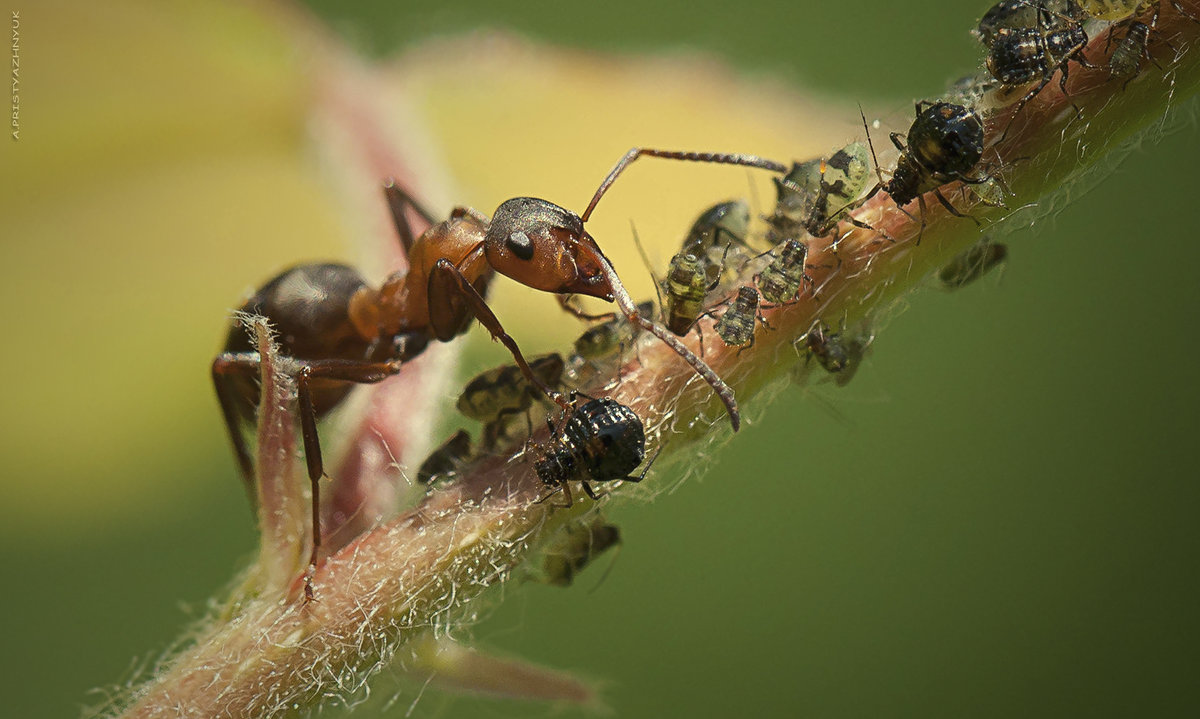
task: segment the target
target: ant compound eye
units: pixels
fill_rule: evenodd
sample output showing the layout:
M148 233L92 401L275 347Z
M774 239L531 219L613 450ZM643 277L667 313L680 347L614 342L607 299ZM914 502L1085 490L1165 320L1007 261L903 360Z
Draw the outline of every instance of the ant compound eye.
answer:
M534 255L534 244L531 238L523 231L516 231L507 236L506 243L507 248L517 257L522 260L531 260Z

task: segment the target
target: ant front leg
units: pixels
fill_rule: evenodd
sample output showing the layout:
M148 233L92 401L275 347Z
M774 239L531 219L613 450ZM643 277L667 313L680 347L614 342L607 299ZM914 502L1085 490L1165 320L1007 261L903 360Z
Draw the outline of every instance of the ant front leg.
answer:
M480 293L453 263L444 258L437 261L430 273L428 283L429 305L455 306L455 301L465 302L465 307L490 333L495 341L501 342L510 352L526 380L567 412L572 409L572 404L559 392L546 385L531 369L515 341L505 330ZM449 327L435 328L435 332L440 338Z
M430 212L405 190L398 186L393 178L386 178L383 187L383 191L406 258L410 252L415 239L421 233L415 233L407 215L409 209L415 212L427 223L427 227L436 224L436 220Z

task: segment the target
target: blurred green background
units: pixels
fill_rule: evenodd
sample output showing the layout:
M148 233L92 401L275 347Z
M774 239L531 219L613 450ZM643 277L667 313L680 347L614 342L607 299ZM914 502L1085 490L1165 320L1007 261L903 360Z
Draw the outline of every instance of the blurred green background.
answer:
M610 576L594 593L595 569L569 591L533 586L513 590L470 632L480 644L604 680L606 699L618 716L1194 716L1200 672L1199 490L1192 454L1200 423L1200 385L1194 369L1200 257L1192 208L1200 143L1191 127L1136 151L1096 189L1011 240L1005 272L955 294L924 291L887 325L854 383L835 393L830 385L785 393L715 458L708 474L647 505L623 504L614 516L627 541ZM232 103L220 78L182 76L148 101L120 79L171 55L156 17L106 10L117 32L101 55L81 45L94 26L52 37L46 28L84 12L81 3L22 8L23 138L0 149L0 203L23 222L0 220L8 391L0 442L5 460L2 541L8 563L0 605L5 716L68 717L155 658L251 555L255 539L208 384L207 365L237 294L288 260L337 253L338 243L293 242L286 208L312 199L249 126L216 133L209 124ZM374 55L477 27L503 27L547 42L626 53L700 48L748 70L900 112L978 62L980 52L966 32L987 3L789 3L610 2L568 7L558 3L359 4L313 3L318 12L357 47ZM214 192L206 247L175 242L170 196L182 186ZM552 708L427 693L415 716L543 716ZM266 126L300 103L283 70L264 69L260 77L238 77ZM116 69L108 88L73 87L64 68L61 97L38 94L39 68L94 63ZM97 246L90 234L96 217L120 227L128 205L162 207L153 237L133 232L122 243ZM273 50L250 31L213 44L214 63L242 69ZM248 205L228 155L255 166L253 183L279 183L278 206ZM188 34L205 36L205 4L180 4ZM122 182L112 182L105 169L155 147ZM95 116L71 116L73 104L85 93L104 93ZM464 371L499 361L479 338ZM163 365L194 364L187 386L171 384ZM401 716L417 693L409 687L388 716ZM261 247L238 240L248 223L264 238ZM100 298L83 291L98 274L109 287Z

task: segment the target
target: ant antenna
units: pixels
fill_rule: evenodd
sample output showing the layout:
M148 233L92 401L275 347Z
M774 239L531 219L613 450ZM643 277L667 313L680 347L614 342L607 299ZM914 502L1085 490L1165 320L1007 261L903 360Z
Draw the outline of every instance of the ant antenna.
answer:
M732 388L673 334L658 324L642 316L621 281L611 263L597 244L593 242L590 249L596 253L600 267L611 287L614 299L621 311L630 322L657 337L690 365L695 373L702 377L720 398L725 406L733 431L737 432L741 425L740 414Z
M624 169L641 156L647 156L686 161L754 167L782 174L787 173L787 166L758 156L744 154L671 151L635 147L628 151L614 167L599 187L591 201L581 217L582 222L586 223L597 204Z

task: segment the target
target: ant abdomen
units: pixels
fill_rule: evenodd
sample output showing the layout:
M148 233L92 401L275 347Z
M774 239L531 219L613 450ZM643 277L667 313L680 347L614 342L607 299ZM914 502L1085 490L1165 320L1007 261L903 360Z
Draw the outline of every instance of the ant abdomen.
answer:
M367 286L355 268L335 263L315 263L294 266L284 271L266 283L239 308L241 312L266 317L276 331L281 354L294 359L335 359L362 360L368 351L368 343L356 329L349 312L350 298ZM315 413L321 416L343 399L352 386L342 382L314 384L313 401ZM240 322L232 322L223 348L226 353L257 352L251 337ZM255 377L231 375L230 380L245 386L241 395L253 401L242 403L240 409L251 420L258 402L258 385Z

